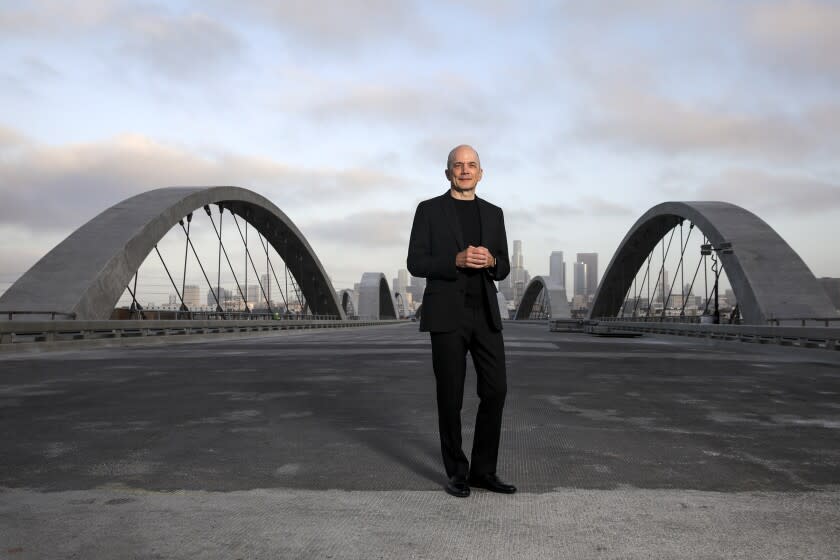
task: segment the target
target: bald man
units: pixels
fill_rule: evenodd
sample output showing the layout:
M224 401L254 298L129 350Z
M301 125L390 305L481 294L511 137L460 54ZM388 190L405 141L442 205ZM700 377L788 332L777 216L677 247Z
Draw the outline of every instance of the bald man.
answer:
M420 331L430 332L436 388L441 450L448 481L445 488L449 494L459 497L469 497L471 486L502 493L514 493L517 488L500 480L496 472L502 417L507 385L501 320L494 281L503 280L510 270L503 213L501 209L477 197L474 192L483 174L478 153L471 146L459 145L449 153L445 175L451 187L443 195L421 202L416 210L409 243L407 267L413 276L427 278L422 307ZM475 422L474 440L469 462L462 448L461 420L467 353L471 355L477 375L477 390L480 402Z

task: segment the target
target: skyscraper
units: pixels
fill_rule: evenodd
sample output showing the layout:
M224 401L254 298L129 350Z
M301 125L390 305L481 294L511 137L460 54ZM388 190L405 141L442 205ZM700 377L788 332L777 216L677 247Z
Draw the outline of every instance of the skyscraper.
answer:
M191 311L201 306L201 302L200 287L197 285L185 285L183 291L183 299L184 303Z
M215 309L217 305L216 299L218 296L218 303L224 310L227 300L231 299L231 294L230 290L223 288L217 288L215 296L213 290L208 289L206 296L207 306Z
M669 283L669 274L667 270L663 268L660 273L657 274L656 285L657 285L653 300L654 304L661 304L663 307L668 302L668 296L671 291L671 287Z
M562 251L553 251L550 256L549 278L552 283L566 287L566 269Z
M270 303L272 300L272 278L266 273L260 275L260 280L262 287L268 300Z
M598 253L577 253L577 263L586 263L586 285L585 294L587 298L594 298L598 285ZM576 290L575 294L578 295Z
M407 269L398 269L398 282L401 288L402 292L406 292L408 287L409 279L409 275Z
M528 272L524 268L524 258L522 252L522 244L521 240L514 240L510 274L505 281L500 282L500 289L505 297L509 301L513 301L515 306L518 306L521 298L530 279Z
M523 268L524 259L522 253L522 240L514 240L512 260L511 263L511 269L518 268L520 269Z
M266 303L259 285L257 284L250 284L246 286L246 292L247 306L252 309L257 308L265 308Z
M587 294L587 264L583 262L575 262L573 265L573 272L574 296L580 296L585 298Z

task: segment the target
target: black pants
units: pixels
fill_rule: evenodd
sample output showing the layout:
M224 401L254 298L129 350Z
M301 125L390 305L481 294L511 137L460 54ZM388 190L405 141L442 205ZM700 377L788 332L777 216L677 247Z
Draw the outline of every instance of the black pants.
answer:
M496 473L496 468L503 410L507 386L503 339L502 333L491 328L487 310L482 307L464 309L460 327L455 332L431 333L434 372L436 380L438 413L441 447L447 477ZM462 448L461 414L466 368L466 354L469 350L477 375L477 391L480 401L476 419L471 461L468 462Z

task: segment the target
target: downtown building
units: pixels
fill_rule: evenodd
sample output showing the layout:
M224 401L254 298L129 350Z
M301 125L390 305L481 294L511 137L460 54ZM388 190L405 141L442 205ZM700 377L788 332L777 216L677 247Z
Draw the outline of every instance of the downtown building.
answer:
M573 291L572 308L576 310L584 310L589 308L595 296L598 286L598 253L577 253L576 257L576 261L573 265Z
M524 267L524 258L522 252L522 240L514 240L513 247L513 252L510 263L510 273L508 277L499 283L499 290L504 296L510 308L511 304L515 310L518 306L530 280L530 276L528 272Z

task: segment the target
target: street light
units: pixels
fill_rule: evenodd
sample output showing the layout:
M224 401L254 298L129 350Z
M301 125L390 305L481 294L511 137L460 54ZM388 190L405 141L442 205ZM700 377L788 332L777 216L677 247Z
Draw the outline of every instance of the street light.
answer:
M714 295L714 323L719 325L720 321L719 300L719 277L721 270L718 266L718 260L717 255L722 254L728 255L733 254L732 242L719 242L716 247L711 244L705 244L701 245L701 256L711 256L713 262L712 269L715 275L713 291ZM708 301L705 308L708 309Z

